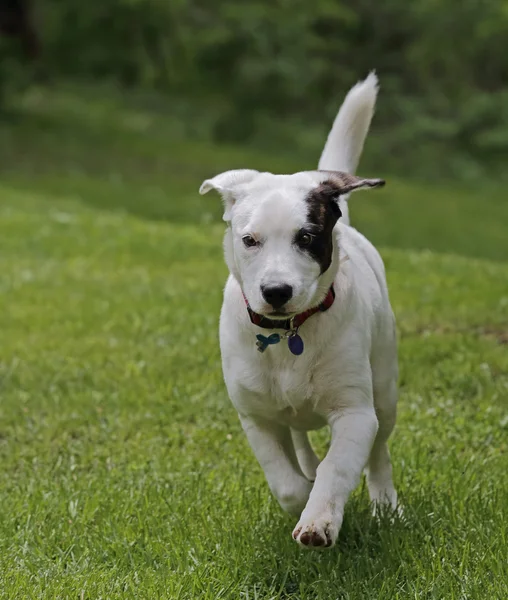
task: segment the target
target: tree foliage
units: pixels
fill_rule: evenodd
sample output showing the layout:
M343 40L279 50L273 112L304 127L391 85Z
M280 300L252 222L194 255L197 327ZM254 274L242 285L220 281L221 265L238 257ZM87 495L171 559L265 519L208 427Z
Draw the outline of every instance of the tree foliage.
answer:
M384 98L377 121L389 138L391 151L402 153L416 144L460 148L465 152L495 161L508 149L508 6L507 0L318 0L103 0L99 2L40 0L36 7L47 69L55 77L111 79L124 85L135 85L206 98L220 98L227 106L227 126L216 130L217 135L248 138L253 129L253 115L261 113L270 117L304 119L309 124L323 119L323 112L331 117L344 90L373 68L382 76Z

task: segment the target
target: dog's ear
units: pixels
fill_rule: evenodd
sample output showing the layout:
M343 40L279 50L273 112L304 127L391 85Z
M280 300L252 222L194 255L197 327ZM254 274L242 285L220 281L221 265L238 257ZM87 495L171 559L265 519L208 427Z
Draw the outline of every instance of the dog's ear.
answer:
M248 169L239 169L224 172L210 179L205 180L202 184L199 190L199 194L205 194L213 189L220 193L223 199L225 211L223 217L224 221L231 221L231 210L237 198L238 190L238 186L251 182L259 173L259 171Z
M385 185L385 181L381 179L375 179L363 178L343 172L337 171L313 171L308 173L318 184L326 184L332 190L337 197L346 195L356 190L368 188L381 187Z

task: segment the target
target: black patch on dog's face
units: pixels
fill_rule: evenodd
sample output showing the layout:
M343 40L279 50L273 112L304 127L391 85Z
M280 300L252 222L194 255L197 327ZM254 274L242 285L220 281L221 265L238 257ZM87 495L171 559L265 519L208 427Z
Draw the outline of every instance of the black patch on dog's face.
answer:
M332 236L334 227L342 214L338 204L340 190L333 181L328 180L322 183L316 188L310 192L306 199L308 207L307 219L309 224L295 236L295 244L303 251L309 254L320 266L321 274L329 268L332 260L333 246ZM306 232L313 236L309 245L302 245L299 241Z

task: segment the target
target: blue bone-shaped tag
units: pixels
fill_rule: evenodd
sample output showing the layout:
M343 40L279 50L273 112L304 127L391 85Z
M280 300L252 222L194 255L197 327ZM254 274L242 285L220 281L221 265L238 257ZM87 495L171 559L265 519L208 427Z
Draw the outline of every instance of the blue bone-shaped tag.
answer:
M279 343L281 339L281 335L274 333L267 337L260 334L256 335L257 340L256 344L259 352L263 353L269 345L273 345Z

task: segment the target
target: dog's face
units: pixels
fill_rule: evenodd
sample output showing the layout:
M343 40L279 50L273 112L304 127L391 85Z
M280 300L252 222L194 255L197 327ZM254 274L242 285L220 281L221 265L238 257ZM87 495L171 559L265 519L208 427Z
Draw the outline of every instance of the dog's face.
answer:
M271 318L286 318L302 312L322 301L336 273L337 253L333 230L341 214L338 202L340 197L362 187L375 187L383 184L382 180L368 180L337 172L303 172L292 175L276 175L249 170L229 171L203 183L199 192L204 193L215 188L223 197L225 205L224 219L229 225L225 240L226 261L231 272L239 282L252 310Z

